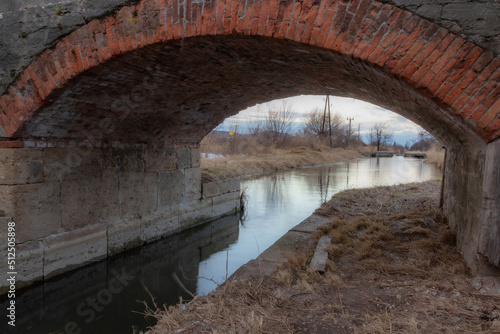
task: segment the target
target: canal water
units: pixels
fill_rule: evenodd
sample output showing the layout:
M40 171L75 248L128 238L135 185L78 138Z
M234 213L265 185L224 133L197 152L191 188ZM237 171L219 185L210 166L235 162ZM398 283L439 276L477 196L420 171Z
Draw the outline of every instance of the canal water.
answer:
M223 218L93 264L20 291L16 292L16 328L7 327L7 321L1 321L0 333L139 333L155 323L154 319L144 315L145 309L171 305L190 298L185 289L194 294L202 295L211 291L242 265L255 258L291 228L307 217L323 202L338 192L346 189L422 181L441 177L441 173L434 166L425 164L421 159L395 157L391 158L367 158L339 164L297 169L258 177L242 181L241 188L245 190L248 199L244 217L237 215ZM0 301L0 306L4 311L8 305L5 295Z

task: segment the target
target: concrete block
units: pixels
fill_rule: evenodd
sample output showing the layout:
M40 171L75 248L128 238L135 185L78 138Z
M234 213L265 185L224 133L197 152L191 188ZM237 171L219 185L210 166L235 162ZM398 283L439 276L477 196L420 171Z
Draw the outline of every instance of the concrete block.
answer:
M36 184L5 186L0 186L0 207L10 214L16 223L17 231L17 242L23 242L41 238L59 231L61 224L60 193L60 184L57 182L46 182Z
M203 197L205 198L212 197L231 192L239 192L240 188L240 179L238 178L233 179L203 183L202 187L203 191Z
M46 148L43 152L44 176L46 181L58 181L90 178L99 177L102 175L102 153L100 149L63 148Z
M319 239L315 251L310 263L310 268L315 271L324 272L326 268L326 264L328 259L328 251L327 249L330 244L331 246L331 237L327 236L324 236Z
M119 177L120 197L120 212L121 218L134 216L137 217L152 212L157 206L157 183L158 175L155 173L124 173Z
M1 250L7 247L8 229L8 223L13 221L11 217L0 217L0 250Z
M178 210L173 210L151 218L147 220L142 223L141 234L141 240L145 242L150 242L156 240L160 238L174 233L180 230L180 223L178 214L179 214Z
M177 157L175 149L171 147L159 149L150 149L146 150L145 155L145 172L160 172L172 170L175 170L177 166Z
M3 248L0 252L0 255L3 260L0 264L0 294L5 293L9 288L7 278L9 277L8 272L16 272L16 288L21 288L43 278L43 246L41 241L26 242L28 243L18 244L15 247L15 261L13 269L9 268L7 261L8 255L7 249Z
M120 149L114 148L112 149L103 149L103 176L115 176L120 173L129 173L133 172L140 173L144 172L145 168L144 154L144 150L136 148L124 149Z
M200 149L191 149L191 168L196 168L200 167L201 161Z
M219 217L224 215L233 213L239 211L240 200L239 199L239 193L228 193L218 196L212 198L212 217Z
M267 248L264 252L259 255L258 260L262 260L267 261L278 263L283 263L287 261L290 257L300 252L306 252L306 250L312 248L314 245L315 241L311 234L306 233L289 231L274 243L271 247Z
M44 263L44 273L46 279L56 275L104 258L107 254L107 240L106 235L107 227L103 224L93 226L75 231L68 232L48 237L43 240L45 250Z
M19 288L26 286L34 282L42 279L44 271L43 265L44 253L42 241L35 240L35 241L28 242L16 245L16 270L18 274L16 285Z
M175 206L180 204L184 199L184 187L185 177L183 172L178 170L173 171L158 173L158 209L163 210L167 208L171 208Z
M201 198L201 168L190 168L184 170L185 181L185 185L184 200L189 201L197 200Z
M484 169L481 221L479 229L479 235L478 248L479 252L487 258L489 263L500 269L500 197L498 194L500 187L500 141L488 144ZM488 270L482 270L484 275Z
M185 229L189 227L201 224L209 221L214 218L212 210L212 199L205 199L203 200L197 201L190 204L183 205L180 212L180 225L181 229Z
M307 232L318 232L319 230L318 228L326 225L330 223L331 222L331 218L329 218L313 214L291 229L292 231Z
M122 219L112 223L108 225L108 231L107 235L108 241L108 256L110 256L131 248L139 246L143 243L141 239L141 229L142 219Z
M42 158L42 149L19 149L5 148L0 150L0 184L7 185L39 183L44 181L44 170Z
M65 231L76 229L87 226L108 221L119 217L119 190L117 177L108 177L104 178L95 178L67 181L63 181L61 185L61 196L62 226Z
M187 148L180 148L176 150L177 158L177 169L182 169L191 168L191 164L192 160L191 155L191 149Z

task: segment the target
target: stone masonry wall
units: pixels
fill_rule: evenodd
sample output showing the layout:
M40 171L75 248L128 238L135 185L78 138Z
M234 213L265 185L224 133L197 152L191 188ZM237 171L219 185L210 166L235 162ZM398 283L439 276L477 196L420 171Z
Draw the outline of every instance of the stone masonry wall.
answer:
M483 183L484 192L481 215L481 223L479 239L479 253L485 257L485 261L494 265L500 268L500 190L500 141L499 140L489 144L486 151L485 172L485 177Z
M455 148L447 149L446 167L444 212L446 212L449 225L457 233L457 246L471 271L475 275L500 275L499 264L499 235L500 218L497 213L499 207L498 186L500 181L498 165L498 142L494 142L486 145L480 143L471 147Z
M88 149L70 148L49 148L0 149L0 222L4 227L11 221L16 222L16 266L18 273L18 287L58 274L142 244L238 210L239 206L239 180L206 184L202 193L199 149L178 146L173 147L149 148L145 147ZM2 228L0 236L0 251L6 254L7 228ZM2 276L7 273L6 264L2 263ZM2 288L6 281L2 278Z
M101 1L85 0L5 0L0 3L0 93L1 96L22 70L32 62L36 56L53 45L57 40L96 18L104 16L124 6L139 2L138 0L105 0ZM381 0L407 10L437 23L453 32L465 37L470 41L492 52L497 56L500 52L500 6L497 0L474 1L460 0Z

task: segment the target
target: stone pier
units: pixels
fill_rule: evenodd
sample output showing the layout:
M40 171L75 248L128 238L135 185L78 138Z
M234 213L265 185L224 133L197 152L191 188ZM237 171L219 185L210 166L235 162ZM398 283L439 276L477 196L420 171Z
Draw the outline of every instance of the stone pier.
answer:
M199 148L178 146L91 148L61 147L5 148L0 150L0 224L0 247L3 253L7 252L7 224L13 220L16 224L16 252L17 288L59 274L118 253L226 214L233 213L239 209L239 179L201 184ZM1 276L8 272L7 264L5 260L0 266ZM1 284L5 293L6 280L2 277Z

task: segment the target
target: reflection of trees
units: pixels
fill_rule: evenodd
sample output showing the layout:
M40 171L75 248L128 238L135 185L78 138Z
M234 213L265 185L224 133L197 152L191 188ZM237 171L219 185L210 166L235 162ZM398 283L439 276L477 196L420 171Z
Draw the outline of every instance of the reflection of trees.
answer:
M317 179L318 185L320 192L320 196L321 202L325 202L325 201L329 200L328 193L329 188L330 184L330 174L331 168L330 166L326 172L325 169L320 169L320 171L318 174Z
M269 177L269 186L267 187L266 198L266 203L272 202L277 203L281 207L283 206L283 202L285 201L283 188L285 187L285 176L282 174L275 174Z

